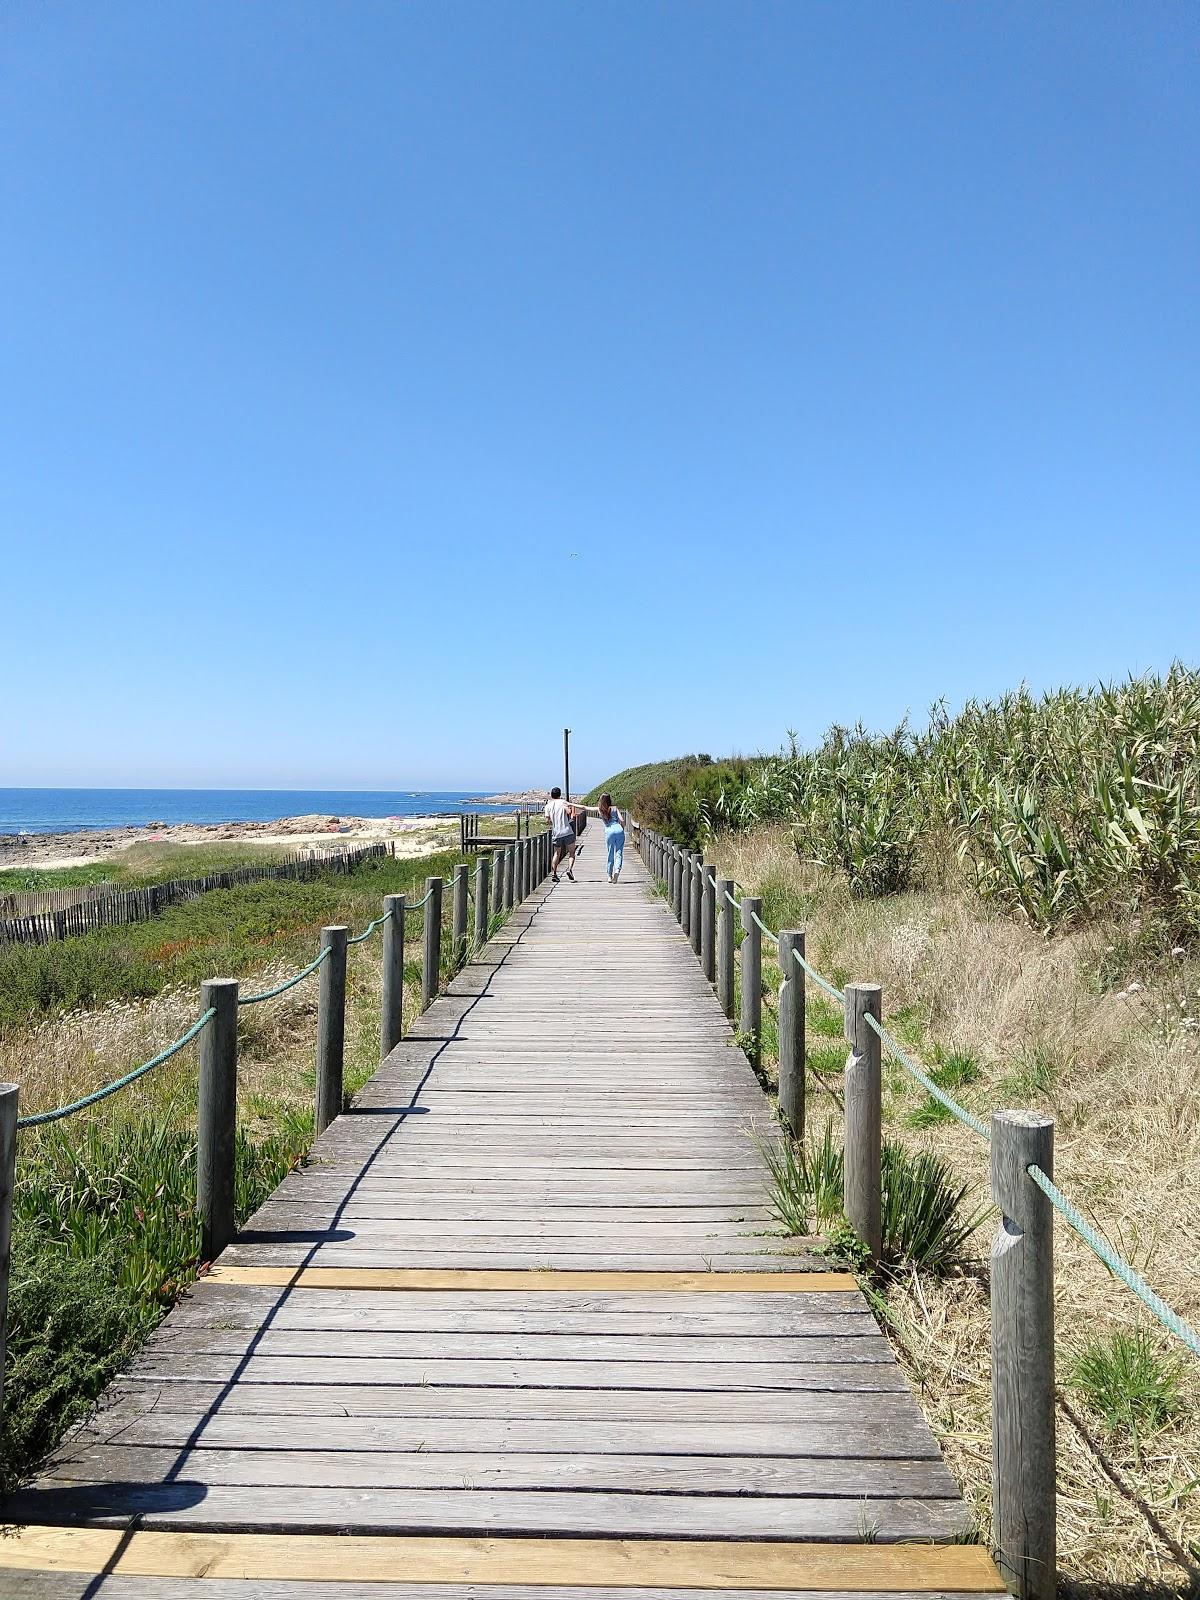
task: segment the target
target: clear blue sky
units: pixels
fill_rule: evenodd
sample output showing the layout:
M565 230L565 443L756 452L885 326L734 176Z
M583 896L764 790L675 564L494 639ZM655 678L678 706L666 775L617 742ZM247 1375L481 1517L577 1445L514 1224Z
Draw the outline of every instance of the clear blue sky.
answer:
M376 0L181 3L8 0L0 14L0 556L7 686L0 729L0 784L451 786L552 780L567 722L579 781L677 751L775 748L790 727L812 740L833 720L889 724L935 700L1116 676L1200 656L1200 12L1187 3L917 4Z

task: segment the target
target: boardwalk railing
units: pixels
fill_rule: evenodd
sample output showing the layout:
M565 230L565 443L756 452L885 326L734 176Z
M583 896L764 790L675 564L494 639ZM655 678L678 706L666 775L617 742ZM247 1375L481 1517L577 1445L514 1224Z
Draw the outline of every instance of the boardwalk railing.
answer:
M307 847L291 853L278 862L241 868L128 889L108 884L0 896L0 945L22 943L46 944L65 938L82 935L102 927L124 925L154 919L170 906L192 900L213 890L266 880L305 880L328 870L351 871L364 860L390 853L388 844L381 842L356 847Z
M803 1138L805 1119L805 987L808 980L843 1007L848 1054L845 1072L844 1211L876 1262L881 1254L882 1122L881 1052L884 1047L929 1093L975 1134L990 1142L991 1197L1001 1216L991 1255L993 1471L991 1488L997 1564L1010 1588L1023 1600L1052 1600L1056 1587L1056 1559L1053 1216L1056 1210L1111 1270L1189 1350L1200 1356L1200 1337L1092 1227L1053 1182L1054 1122L1042 1113L1014 1110L996 1111L987 1125L944 1093L883 1027L882 989L878 984L849 984L842 992L805 960L805 929L773 931L762 922L760 897L736 894L737 884L705 867L703 856L634 821L634 842L690 942L729 1019L734 1020L736 942L734 912L742 923L740 1029L755 1052L761 1031L763 935L776 944L783 981L778 998L778 1097L780 1117L796 1139Z
M238 1051L237 1020L239 1008L266 1002L319 972L316 1048L315 1128L318 1135L342 1112L347 961L348 946L365 942L382 927L380 1058L384 1059L403 1037L405 917L422 911L421 1011L426 1010L442 987L443 892L449 888L453 907L450 946L451 975L487 942L499 922L538 887L550 870L550 835L545 831L514 839L475 862L473 891L468 883L469 863L457 863L450 880L429 876L423 897L410 903L406 894L385 895L382 913L354 938L344 925L323 928L317 956L297 973L259 993L241 994L238 979L215 978L200 985L200 1014L182 1036L158 1054L97 1091L54 1109L19 1116L19 1085L0 1082L0 1421L2 1425L13 1196L16 1179L17 1135L22 1130L58 1121L105 1100L197 1041L199 1056L197 1120L197 1207L201 1228L201 1260L213 1260L233 1238L237 1227L234 1211ZM474 922L468 930L468 900L474 897ZM363 857L382 852L374 845L359 853Z
M460 849L465 853L471 849L503 845L511 839L513 835L481 835L480 830L480 815L475 813L459 813L460 835ZM515 818L515 839L530 835L535 808L527 805L515 806L509 813Z

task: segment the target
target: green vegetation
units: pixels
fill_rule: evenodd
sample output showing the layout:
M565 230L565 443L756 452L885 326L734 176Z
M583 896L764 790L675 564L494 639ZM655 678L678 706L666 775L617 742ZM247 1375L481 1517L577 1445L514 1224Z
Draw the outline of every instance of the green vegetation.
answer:
M116 1097L68 1120L20 1133L14 1215L5 1416L0 1445L0 1490L27 1473L124 1365L201 1265L199 1224L195 1206L195 1049L185 1052ZM404 861L372 857L349 875L331 872L307 883L273 881L210 893L151 922L39 947L0 951L0 996L8 997L12 979L22 982L25 1007L8 1005L9 1038L23 1052L32 1037L21 1031L21 1020L70 1006L104 1006L219 972L248 972L274 962L297 968L311 958L322 923L344 921L359 930L379 911L382 894L405 890L419 896L425 876L449 874L455 854ZM306 1152L313 1136L312 992L299 989L286 1001L249 1008L239 1016L239 1096L236 1203L239 1224L257 1209ZM347 1013L346 1094L354 1094L378 1064L378 938L353 951ZM69 1089L91 1087L96 1068L84 1046L77 1066L82 1082ZM420 953L404 967L413 1005L420 983ZM453 968L448 915L443 924L443 971ZM38 1109L37 1088L22 1109Z
M0 1486L10 1488L88 1407L194 1275L199 1263L199 1221L195 1208L195 1139L187 1123L195 1116L191 1105L176 1104L151 1117L126 1115L120 1108L79 1126L57 1124L23 1136L14 1208L4 1428L0 1451ZM239 1131L237 1150L237 1213L241 1222L261 1204L303 1154L312 1135L311 1116L256 1141Z
M684 772L699 771L713 766L712 757L706 754L694 754L642 765L623 770L592 789L585 798L585 803L596 804L602 793L608 792L616 805L634 808L636 798L660 784L671 781Z
M0 948L0 1029L23 1025L52 1014L97 1006L109 1001L148 998L171 986L219 975L235 976L279 958L293 958L298 966L311 957L322 926L345 921L356 930L378 913L383 894L416 889L427 875L446 875L458 854L448 852L413 860L371 857L349 874L327 871L308 881L270 880L214 891L170 908L150 921L96 931L46 945L19 945Z
M979 1064L968 1052L946 1052L936 1045L932 1049L932 1062L927 1076L941 1089L956 1099L961 1089L979 1081L982 1075ZM922 1103L907 1116L906 1120L912 1128L926 1128L951 1119L954 1114L941 1102L927 1094Z
M835 726L816 751L791 750L770 759L705 768L685 765L635 799L644 817L683 844L717 831L775 821L789 826L799 858L840 873L856 896L890 895L916 886L936 887L954 861L976 893L1043 930L1065 928L1101 915L1120 915L1137 928L1141 949L1165 949L1200 934L1200 672L1176 664L1165 677L1150 675L1090 690L1065 689L1037 698L1024 689L987 702L970 702L956 718L937 707L923 732L902 725L887 735Z
M65 868L8 868L0 871L0 894L49 890L106 883L118 888L147 886L180 878L202 877L212 873L277 863L292 852L287 845L267 846L252 841L194 845L142 842L126 847L110 860Z
M1133 1330L1090 1338L1071 1363L1070 1383L1087 1405L1114 1432L1127 1432L1135 1440L1162 1427L1184 1410L1183 1363L1177 1355L1163 1353L1151 1339L1144 1326Z
M806 1235L813 1221L828 1226L840 1217L843 1203L843 1153L835 1143L832 1122L827 1120L822 1140L799 1143L785 1135L776 1141L761 1140L757 1143L770 1179L769 1199L771 1207L787 1234Z
M960 1257L964 1246L985 1213L964 1211L970 1186L956 1184L948 1163L933 1151L910 1152L896 1141L885 1140L882 1155L883 1263L892 1267L915 1265L934 1275L947 1271ZM843 1201L844 1158L834 1139L832 1122L827 1120L822 1140L800 1145L786 1137L777 1143L761 1142L759 1146L769 1175L771 1207L785 1230L792 1234L807 1234L812 1219L830 1230L835 1247L850 1236L845 1226L840 1226Z
M688 848L698 848L711 829L711 818L723 815L745 789L755 764L739 757L715 762L707 757L695 757L667 764L671 769L635 791L629 804L642 822L669 835L678 843Z

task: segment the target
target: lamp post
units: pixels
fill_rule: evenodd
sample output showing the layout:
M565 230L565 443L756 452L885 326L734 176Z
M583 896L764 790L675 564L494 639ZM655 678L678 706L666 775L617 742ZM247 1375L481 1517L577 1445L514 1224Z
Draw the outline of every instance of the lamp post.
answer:
M564 798L569 801L571 796L569 773L569 741L570 729L565 727L563 731L564 747Z

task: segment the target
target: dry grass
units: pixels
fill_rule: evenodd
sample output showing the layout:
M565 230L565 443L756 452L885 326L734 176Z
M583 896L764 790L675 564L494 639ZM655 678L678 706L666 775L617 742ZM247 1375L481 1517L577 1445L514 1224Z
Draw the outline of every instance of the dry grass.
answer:
M1180 954L1151 972L1129 968L1122 930L1096 929L1049 941L955 890L861 901L800 865L784 830L722 837L708 857L750 889L772 889L807 923L809 960L830 978L882 982L886 1016L924 1048L971 1053L982 1073L960 1096L978 1116L1006 1106L1042 1109L1056 1118L1056 1177L1083 1212L1189 1321L1200 1323L1200 1214L1200 1034L1200 963ZM1187 1358L1184 1415L1149 1439L1109 1434L1069 1387L1070 1360L1088 1335L1154 1321L1064 1223L1056 1227L1058 1371L1064 1402L1059 1421L1059 1548L1063 1577L1085 1586L1153 1580L1167 1592L1200 1568L1200 1363ZM993 1221L978 1230L976 1258L950 1280L911 1279L890 1286L886 1298L892 1333L931 1424L987 1535L990 1518L989 1323L986 1264ZM906 1119L926 1099L922 1090L885 1055L885 1117L891 1134L911 1145L937 1147L986 1194L987 1147L955 1121L917 1131ZM818 1087L810 1109L810 1126L819 1126L837 1107ZM1097 973L1126 968L1115 988L1105 988Z
M0 1080L20 1082L24 1105L55 1106L93 1091L165 1047L195 1020L199 1007L194 984L171 989L149 1000L119 1002L46 1020L33 1028L0 1033ZM315 1090L315 1027L319 976L315 974L276 998L239 1011L238 1119L265 1132L274 1113L311 1111ZM347 1089L354 1091L378 1066L381 973L379 936L348 951L345 1068ZM120 1093L121 1107L132 1115L178 1105L194 1111L197 1055L193 1045ZM242 979L244 990L272 988L297 968L279 960ZM408 981L405 987L405 1028L419 1011L420 984Z

